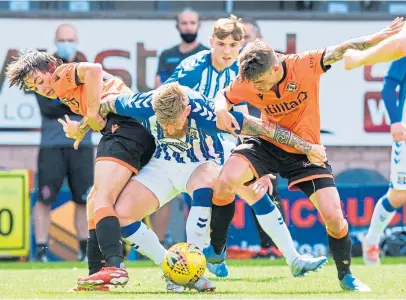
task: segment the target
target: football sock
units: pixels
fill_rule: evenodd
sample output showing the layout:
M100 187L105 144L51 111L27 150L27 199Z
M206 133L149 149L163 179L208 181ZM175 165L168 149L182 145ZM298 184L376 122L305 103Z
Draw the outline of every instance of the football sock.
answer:
M292 238L280 212L273 203L267 193L263 197L251 206L255 213L259 223L263 229L272 239L275 244L285 257L288 265L291 265L296 258L300 256L296 250Z
M332 236L333 234L328 229L328 241L329 247L333 255L333 258L335 262L338 273L339 280L342 280L345 275L350 273L351 257L351 250L352 246L351 239L348 233L348 223L343 230L339 235ZM344 238L339 236L345 234Z
M396 213L396 209L390 203L386 194L381 198L380 198L376 205L372 216L371 223L366 236L366 243L370 245L377 245L379 242L384 230L390 222Z
M166 250L159 241L157 235L146 225L142 222L138 221L125 226L121 227L121 231L123 238L123 240L136 250L141 254L146 256L152 260L155 264L160 265L164 259L166 254Z
M90 231L89 229L89 236L87 242L87 247L86 251L88 259L88 263L89 275L91 275L100 271L103 266L103 255L100 250L97 237L96 231L95 229L91 229Z
M210 236L211 240L211 245L213 246L215 253L220 254L224 251L226 244L228 231L235 213L235 198L232 202L223 206L212 204L212 214L210 226L211 228L211 232Z
M193 194L193 200L192 204L187 220L186 224L186 228L187 242L196 246L200 249L204 248L206 237L207 232L207 228L210 224L211 212L212 208L211 207L213 194L213 190L210 188L202 188L194 191Z
M110 267L121 267L124 265L123 252L122 248L120 226L119 221L117 217L113 208L101 208L95 212L96 228L96 232L99 245L102 252L105 258L105 266Z
M79 245L80 251L84 254L86 253L87 243L87 239L83 240L81 240L79 241Z

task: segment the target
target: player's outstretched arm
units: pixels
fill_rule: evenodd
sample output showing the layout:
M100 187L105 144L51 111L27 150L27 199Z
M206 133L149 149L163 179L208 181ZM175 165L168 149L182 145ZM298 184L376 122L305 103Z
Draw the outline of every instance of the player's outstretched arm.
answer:
M263 120L247 115L243 115L243 120L240 134L250 136L264 136L268 138L281 144L289 145L297 150L302 153L307 155L310 162L314 164L321 165L326 161L326 157L325 146L312 144L304 140L289 130L275 123L271 122L268 124L264 123Z
M379 63L388 62L399 59L406 56L406 27L403 30L396 34L383 41L377 45L368 49L364 51L351 50L347 50L344 55L344 59L345 69L349 70L360 67L364 65L371 65Z
M323 60L324 65L330 65L338 61L342 60L346 51L351 49L356 50L365 50L374 46L378 44L384 40L398 33L402 30L403 24L403 18L398 17L387 27L380 31L371 35L349 40L338 45L331 46L327 47Z

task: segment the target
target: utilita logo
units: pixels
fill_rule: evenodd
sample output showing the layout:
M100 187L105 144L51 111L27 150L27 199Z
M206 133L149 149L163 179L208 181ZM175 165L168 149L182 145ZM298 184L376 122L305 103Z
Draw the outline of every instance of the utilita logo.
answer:
M364 128L365 132L374 133L385 133L390 131L390 120L389 115L387 111L380 91L378 92L366 92L364 96ZM383 82L383 77L374 77L372 74L372 66L366 66L364 69L364 79L368 82Z

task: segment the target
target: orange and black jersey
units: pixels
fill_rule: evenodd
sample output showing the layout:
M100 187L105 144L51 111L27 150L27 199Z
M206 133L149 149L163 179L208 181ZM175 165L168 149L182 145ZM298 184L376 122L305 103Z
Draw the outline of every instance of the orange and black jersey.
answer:
M78 63L66 63L68 64L63 64L56 69L51 78L53 88L61 102L69 106L72 112L83 116L86 115L87 109L86 92L87 86L79 81L77 70ZM112 94L129 93L133 92L126 86L122 80L106 72L103 72L103 89L101 99L101 103L105 97Z
M253 106L261 110L262 118L267 119L280 125L290 130L305 140L314 144L320 144L320 122L319 93L320 75L327 71L331 67L323 65L323 59L325 50L318 50L301 53L288 55L278 55L283 67L284 74L282 79L278 83L275 88L264 94L260 94L254 87L253 82L242 81L237 78L225 89L224 94L227 99L230 103L235 104L242 102L247 102ZM293 153L299 153L295 148L266 139L285 151Z

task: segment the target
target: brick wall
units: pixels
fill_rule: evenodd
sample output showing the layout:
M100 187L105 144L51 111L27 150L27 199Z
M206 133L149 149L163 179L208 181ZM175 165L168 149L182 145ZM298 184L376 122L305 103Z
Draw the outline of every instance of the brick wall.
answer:
M390 158L390 147L328 147L327 151L330 164L332 165L334 173L337 174L347 169L354 168L364 168L378 171L387 178L389 178ZM0 146L0 167L13 168L28 168L33 170L37 170L37 157L38 147L32 146Z
M375 170L382 174L385 178L389 179L390 169L390 163L391 147L327 147L327 154L331 165L335 174L337 174L347 169L360 168Z

